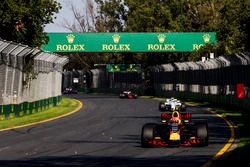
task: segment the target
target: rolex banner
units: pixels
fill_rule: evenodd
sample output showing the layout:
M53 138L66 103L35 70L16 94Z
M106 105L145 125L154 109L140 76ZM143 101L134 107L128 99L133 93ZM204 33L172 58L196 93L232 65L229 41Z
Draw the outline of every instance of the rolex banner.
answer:
M48 33L49 39L49 43L42 46L42 51L53 52L190 52L199 50L204 44L211 43L216 43L216 32L190 32L184 33L185 32L181 33Z

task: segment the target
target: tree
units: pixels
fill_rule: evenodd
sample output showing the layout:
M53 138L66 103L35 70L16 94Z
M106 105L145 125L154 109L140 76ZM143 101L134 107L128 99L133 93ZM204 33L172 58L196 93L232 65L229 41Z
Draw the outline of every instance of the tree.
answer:
M202 1L197 0L193 1L184 1L183 3L183 7L184 23L185 31L196 31L203 32L216 31L218 28L218 24L220 17L220 13L219 11L223 6L225 2L226 1L218 0L213 1L209 0L204 0Z
M73 16L74 16L74 20L69 20L71 21L64 19L64 20L61 24L61 26L67 29L72 32L80 32L78 33L85 32L95 32L97 31L96 24L96 12L95 14L96 7L93 1L94 0L81 0L77 6L70 2L67 5L72 12ZM106 58L104 54L90 53L65 53L63 54L69 57L69 63L64 67L69 70L76 69L89 69L93 68L95 64L102 63Z
M171 12L170 4L166 1L152 1L146 0L148 1L134 0L126 0L128 9L128 13L126 25L126 31L131 32L135 31L138 32L163 32L176 31L177 27L178 27Z
M125 23L127 19L127 6L124 0L111 0L107 1L103 0L95 0L98 6L98 11L97 22L100 23L101 23L101 27L103 27L102 32L123 32L125 29Z
M95 27L96 17L94 4L92 0L83 0L81 4L80 2L77 7L70 2L69 1L68 5L73 14L74 18L73 22L67 21L69 20L64 19L64 21L62 24L63 27L73 32L94 32L96 31Z
M0 37L6 40L13 41L35 47L39 47L43 44L48 43L48 38L44 32L44 28L46 24L53 23L53 14L57 13L60 9L60 5L57 1L53 0L35 0L37 1L29 0L3 0L0 4Z
M250 32L249 34L250 28L250 1L248 0L238 0L240 1L227 0L225 4L221 9L220 11L221 15L221 19L219 21L218 36L218 40L220 41L219 45L221 52L221 54L231 54L237 52L245 51L249 51L250 47Z

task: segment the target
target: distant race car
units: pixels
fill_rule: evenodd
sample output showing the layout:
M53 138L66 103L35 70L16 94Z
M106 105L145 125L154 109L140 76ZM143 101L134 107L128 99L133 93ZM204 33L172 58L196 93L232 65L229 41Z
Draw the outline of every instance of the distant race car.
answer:
M149 123L145 124L142 128L141 135L141 146L144 147L163 146L161 147L180 146L207 146L209 137L208 132L208 125L206 120L192 121L191 118L191 113L183 112L185 113L179 113L177 110L172 112L164 113L161 114L161 124L153 123Z
M186 111L186 106L184 102L182 102L179 100L172 97L173 98L167 98L166 101L161 101L159 104L159 110L162 111L174 111L172 110Z
M120 93L119 96L120 98L125 99L123 98L132 99L136 99L137 98L137 94L135 93L130 92L132 91L124 91Z
M66 88L63 92L63 94L77 94L78 93L77 90L76 90L72 88Z

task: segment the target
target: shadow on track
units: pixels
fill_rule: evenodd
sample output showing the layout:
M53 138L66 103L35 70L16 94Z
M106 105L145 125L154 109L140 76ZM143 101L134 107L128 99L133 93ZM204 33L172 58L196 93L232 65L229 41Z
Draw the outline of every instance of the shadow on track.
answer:
M210 158L206 156L196 155L197 156L192 155L180 157L173 156L169 158L142 158L120 157L98 156L78 155L71 155L73 156L59 157L46 157L38 158L23 160L4 160L0 161L1 167L27 167L27 166L31 167L36 166L43 167L54 166L59 167L66 166L75 167L73 166L96 167L102 167L106 166L111 167L116 167L120 166L125 167L179 167L177 166L186 167L190 167L201 166L204 162L199 162L196 164L192 163L194 159L197 163L197 159L206 159ZM186 161L182 161L183 158Z

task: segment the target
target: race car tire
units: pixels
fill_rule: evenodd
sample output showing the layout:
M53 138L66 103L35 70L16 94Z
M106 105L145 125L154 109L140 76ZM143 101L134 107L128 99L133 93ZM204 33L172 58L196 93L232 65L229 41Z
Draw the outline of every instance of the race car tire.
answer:
M132 95L128 95L127 98L130 99L134 99L134 96Z
M202 146L207 146L208 144L208 128L207 123L200 123L196 125L197 127L197 136L199 139L201 143L199 144Z
M157 124L152 123L148 123L146 124L142 127L141 136L141 146L144 147L150 147L149 140L152 140L154 137L154 130Z
M159 105L159 111L166 111L166 107L164 102L160 102Z
M186 111L186 106L187 105L183 104L181 106L181 111Z

